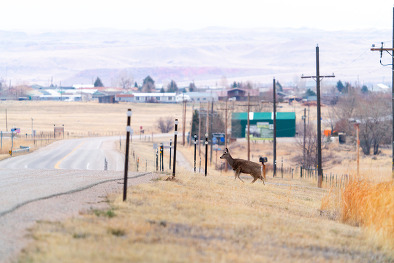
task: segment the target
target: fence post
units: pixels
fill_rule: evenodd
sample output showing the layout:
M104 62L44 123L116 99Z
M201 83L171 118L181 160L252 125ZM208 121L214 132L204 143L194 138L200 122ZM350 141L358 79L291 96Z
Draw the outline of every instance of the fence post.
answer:
M128 167L129 148L130 133L131 133L130 121L132 114L131 109L128 109L127 114L127 126L126 131L127 129L126 138L126 146L125 157L124 176L124 180L123 197L123 201L125 201L127 197L127 185Z
M178 123L178 119L175 119L175 123L174 140L174 150L173 167L173 177L175 177L176 167L176 150L177 142L177 138L178 130L177 132Z
M169 168L171 171L171 151L172 145L172 141L170 138L169 149L170 147L169 151L170 149L169 158Z
M195 133L194 138L194 172L196 172L196 150L197 140L197 136Z
M208 133L206 133L205 136L206 137L205 144L206 148L205 146L206 149L205 150L205 176L207 176L207 161L208 157L207 159L208 155Z

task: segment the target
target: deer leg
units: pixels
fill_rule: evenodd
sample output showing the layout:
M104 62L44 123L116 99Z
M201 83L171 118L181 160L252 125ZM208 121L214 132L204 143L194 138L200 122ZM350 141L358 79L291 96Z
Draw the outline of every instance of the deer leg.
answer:
M240 177L240 173L241 173L240 169L237 169L236 172L236 177L238 177L244 184L244 182Z
M259 178L254 177L254 180L250 183L253 183Z

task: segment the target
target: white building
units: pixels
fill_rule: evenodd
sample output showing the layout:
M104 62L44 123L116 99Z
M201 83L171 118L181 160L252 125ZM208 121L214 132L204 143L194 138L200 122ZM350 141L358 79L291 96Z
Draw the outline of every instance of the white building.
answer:
M134 97L133 102L139 102L143 103L150 102L157 103L176 103L176 93L133 93Z

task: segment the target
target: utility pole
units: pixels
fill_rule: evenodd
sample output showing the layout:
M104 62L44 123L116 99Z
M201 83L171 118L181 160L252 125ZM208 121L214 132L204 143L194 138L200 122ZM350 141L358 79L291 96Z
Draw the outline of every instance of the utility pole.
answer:
M320 76L319 67L319 48L320 47L316 46L316 76L303 76L300 78L310 78L315 79L316 83L317 105L317 156L318 162L317 166L318 170L318 187L321 188L322 186L323 174L322 163L321 142L321 112L320 91L320 80L324 78L331 77L335 77L334 74L326 76Z
M210 139L211 141L210 146L211 144L210 151L210 165L212 164L212 160L213 146L212 140L213 138L212 133L213 135L213 120L214 122L213 115L213 99L212 97L211 106L211 111L210 128Z
M5 109L6 121L6 132L8 132L8 120L7 109Z
M186 102L187 101L183 100L183 111L182 128L182 145L185 146L185 139L186 123Z
M273 82L273 177L277 176L276 175L276 81L274 77Z
M392 178L394 181L394 6L393 8L393 35L392 33L393 47L391 48L383 48L383 42L380 44L382 44L381 48L377 48L376 49L374 45L372 45L371 51L379 51L380 53L380 64L383 66L387 66L391 64L382 64L381 59L382 61L382 57L383 51L386 51L392 58L392 65L391 63L392 69L392 114L393 118L392 125Z
M199 120L198 136L198 147L200 161L201 159L201 146L200 142L201 138L201 101L199 104L199 112L198 110L199 114L198 112ZM200 166L199 168L201 168ZM201 166L201 163L200 164Z
M225 149L227 149L227 145L228 137L227 133L228 123L227 118L228 120L228 106L227 108L228 101L228 97L226 98L225 109ZM228 170L227 162L225 162L225 172L229 171Z
M302 118L304 122L304 126L303 141L303 168L305 168L306 162L306 108L304 108L304 116L303 114Z
M247 160L250 161L250 95L248 92L248 97L247 114L247 153L248 151L247 156Z
M210 105L208 101L207 102L207 110L206 125L206 134L208 139L207 141L209 145L210 129L208 128L210 127L209 123L210 125L209 111L209 107ZM208 156L207 154L209 153L206 153L206 159ZM208 146L208 145L206 146L207 148Z

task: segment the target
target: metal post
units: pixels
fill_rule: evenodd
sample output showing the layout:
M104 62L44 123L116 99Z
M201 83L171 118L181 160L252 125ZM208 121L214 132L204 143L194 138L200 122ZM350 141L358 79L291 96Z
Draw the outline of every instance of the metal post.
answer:
M177 138L178 130L177 132L178 124L178 119L175 119L175 123L174 140L174 149L173 166L173 177L175 177L176 167L176 150L177 142Z
M207 176L207 168L208 152L208 133L206 133L205 136L206 137L205 142L205 147L206 145L205 150L205 176Z
M317 91L316 89L317 99L317 144L318 150L317 148L318 154L318 162L317 166L318 170L318 187L321 188L322 186L323 175L322 172L322 162L321 141L321 110L320 89L320 82L319 61L319 48L317 45L316 50L316 78L317 86L316 84Z
M274 77L273 82L273 177L277 176L276 175L276 81Z
M169 168L171 171L171 153L172 145L172 141L170 138L169 149L170 147L169 160Z
M132 114L131 109L128 109L127 114L127 124L126 131L127 129L126 138L126 144L125 157L124 176L124 180L123 197L123 201L125 201L127 197L127 185L128 167L129 148L129 146L131 129L130 124L130 122Z
M197 146L196 148L197 142L197 136L195 133L194 138L194 172L196 172L196 150Z
M164 147L162 143L161 146L161 170L164 171Z

